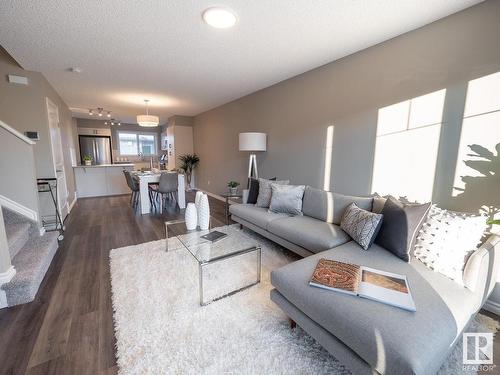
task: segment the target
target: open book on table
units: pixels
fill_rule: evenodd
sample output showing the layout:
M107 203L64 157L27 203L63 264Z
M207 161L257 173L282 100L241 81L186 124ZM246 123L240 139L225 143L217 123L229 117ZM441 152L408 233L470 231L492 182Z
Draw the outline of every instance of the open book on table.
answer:
M415 306L410 290L406 276L379 270L363 266L325 259L319 259L309 285L321 288L354 295L373 300L411 311L417 311Z

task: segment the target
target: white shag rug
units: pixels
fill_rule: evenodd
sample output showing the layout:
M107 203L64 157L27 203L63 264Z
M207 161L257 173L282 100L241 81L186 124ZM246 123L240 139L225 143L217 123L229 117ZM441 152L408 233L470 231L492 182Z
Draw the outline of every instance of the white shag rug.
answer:
M255 239L262 247L262 283L203 307L199 306L198 281L198 265L192 256L172 237L169 243L170 252L165 252L165 240L156 241L112 250L110 254L112 293L119 374L196 374L350 374L348 370L309 336L299 328L291 330L286 316L270 299L270 271L297 259L277 245L252 232L243 230L244 234ZM462 374L462 344L460 339L458 344L441 369L440 374ZM496 332L499 327L498 321L479 314L466 331L473 332ZM239 230L234 225L221 230Z

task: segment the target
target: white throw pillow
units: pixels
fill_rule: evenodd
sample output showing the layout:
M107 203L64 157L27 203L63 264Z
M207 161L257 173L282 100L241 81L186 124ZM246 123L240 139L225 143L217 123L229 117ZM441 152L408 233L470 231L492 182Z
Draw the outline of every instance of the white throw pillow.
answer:
M487 227L486 223L487 217L480 215L474 215L454 212L441 209L433 205L430 210L426 220L422 226L417 238L415 246L414 255L429 268L446 276L458 283L464 286L463 277L463 271L469 255L477 249L480 244L481 239Z

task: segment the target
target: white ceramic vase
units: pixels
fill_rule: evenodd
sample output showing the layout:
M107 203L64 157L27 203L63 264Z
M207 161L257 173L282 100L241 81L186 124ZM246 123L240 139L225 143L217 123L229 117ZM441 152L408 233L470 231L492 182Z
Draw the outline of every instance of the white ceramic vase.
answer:
M186 208L185 211L185 222L187 230L195 230L197 226L198 222L198 216L196 207L194 203L188 203Z
M200 199L200 205L198 213L198 223L201 230L205 230L209 229L210 215L210 211L208 198L209 197L205 194L204 193Z
M197 191L195 197L195 202L196 208L198 211L199 213L200 201L200 200L204 193L201 191Z

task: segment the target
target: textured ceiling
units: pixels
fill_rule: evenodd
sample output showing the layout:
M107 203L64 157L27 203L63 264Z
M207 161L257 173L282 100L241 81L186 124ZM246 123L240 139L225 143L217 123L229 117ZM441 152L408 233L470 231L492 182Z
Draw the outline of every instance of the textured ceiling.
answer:
M256 0L227 0L223 4L238 13L239 23L232 29L214 29L202 22L201 13L214 2L202 0L105 0L65 0L1 0L0 5L0 44L26 69L42 72L71 108L103 107L113 111L113 117L132 122L135 115L143 111L143 98L151 99L151 112L160 116L163 122L171 114L194 115L301 73L419 27L480 2L476 0ZM82 74L69 73L70 66L82 68ZM86 117L82 112L74 109L75 117Z

